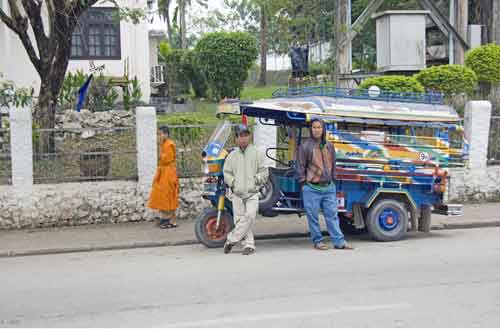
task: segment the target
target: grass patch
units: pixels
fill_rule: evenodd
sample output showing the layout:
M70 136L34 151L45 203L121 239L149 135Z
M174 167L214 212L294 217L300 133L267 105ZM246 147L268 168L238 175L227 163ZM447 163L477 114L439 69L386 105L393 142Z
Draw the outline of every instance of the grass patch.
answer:
M280 88L284 87L286 86L249 86L244 88L241 94L241 100L254 100L271 98L273 92Z
M196 112L189 112L165 114L158 115L158 124L165 124L167 125L178 124L180 119L185 120L182 122L190 122L197 123L202 122L203 124L216 125L220 120L215 117L215 113L217 108L217 103L208 101L193 100L193 104ZM273 92L283 86L270 86L260 87L248 86L243 89L240 100L254 100L271 98ZM236 123L241 121L240 116L230 116L229 120ZM254 122L253 118L249 118L249 124L253 124Z

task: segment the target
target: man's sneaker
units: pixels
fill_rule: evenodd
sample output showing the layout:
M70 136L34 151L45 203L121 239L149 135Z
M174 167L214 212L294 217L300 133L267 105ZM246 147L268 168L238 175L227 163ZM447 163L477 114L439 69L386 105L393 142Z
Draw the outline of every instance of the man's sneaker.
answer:
M224 246L224 253L226 254L230 253L231 249L232 251L233 246L234 245L228 242L226 242Z
M255 249L250 247L246 247L246 249L245 247L242 253L244 255L250 255L254 253L255 253Z
M315 243L313 247L315 248L313 249L322 250L327 250L329 249L328 245L327 245L323 242L317 242L319 243Z

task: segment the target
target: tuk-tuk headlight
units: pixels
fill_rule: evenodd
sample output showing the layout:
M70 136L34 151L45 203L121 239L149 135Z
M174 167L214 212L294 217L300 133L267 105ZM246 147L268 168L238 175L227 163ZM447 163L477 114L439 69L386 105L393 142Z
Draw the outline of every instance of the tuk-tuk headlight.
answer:
M203 160L202 169L202 173L205 175L209 175L210 173L210 172L207 160L205 157Z

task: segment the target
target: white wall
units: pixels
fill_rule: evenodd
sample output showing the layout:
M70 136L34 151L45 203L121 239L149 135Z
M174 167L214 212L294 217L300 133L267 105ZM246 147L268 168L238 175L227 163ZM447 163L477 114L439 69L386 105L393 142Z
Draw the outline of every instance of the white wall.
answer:
M137 77L141 84L142 93L144 101L149 101L150 91L150 73L149 56L148 23L145 21L137 25L130 23L120 22L121 48L121 60L94 60L95 66L105 65L105 70L103 74L113 76L123 76L125 61L129 61L129 78ZM40 82L38 75L30 61L18 37L13 33L2 23L0 23L0 70L6 79L14 81L16 85L24 87L34 86L37 92ZM88 60L71 60L68 66L68 71L75 71L79 69L88 72L90 66ZM118 0L120 5L133 8L146 8L146 0ZM101 6L110 6L109 2L101 4Z

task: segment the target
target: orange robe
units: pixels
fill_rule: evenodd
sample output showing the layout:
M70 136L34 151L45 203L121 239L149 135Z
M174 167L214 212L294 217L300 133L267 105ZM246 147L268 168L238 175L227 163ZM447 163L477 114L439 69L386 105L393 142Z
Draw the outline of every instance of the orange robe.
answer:
M158 167L153 181L152 188L148 204L148 208L164 211L169 211L176 210L178 206L179 186L179 182L176 171L176 151L175 144L171 139L166 139L161 146L159 166Z

